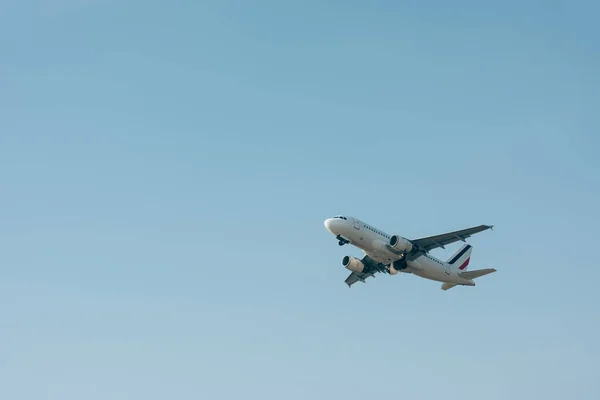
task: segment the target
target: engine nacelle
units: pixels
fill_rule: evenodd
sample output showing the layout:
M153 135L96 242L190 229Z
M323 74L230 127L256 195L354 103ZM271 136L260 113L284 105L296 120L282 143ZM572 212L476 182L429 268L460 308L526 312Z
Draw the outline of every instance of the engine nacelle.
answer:
M406 253L410 252L411 251L413 247L412 243L408 240L398 235L393 235L390 239L389 244L392 248L399 252Z
M365 266L361 261L353 257L349 256L345 256L342 261L342 265L349 270L353 272L362 273L365 267Z

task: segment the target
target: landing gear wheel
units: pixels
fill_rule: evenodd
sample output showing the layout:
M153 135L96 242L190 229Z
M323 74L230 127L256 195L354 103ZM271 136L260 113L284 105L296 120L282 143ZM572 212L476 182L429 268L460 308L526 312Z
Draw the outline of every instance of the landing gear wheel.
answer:
M346 243L344 241L340 240L338 243L339 246L342 246Z

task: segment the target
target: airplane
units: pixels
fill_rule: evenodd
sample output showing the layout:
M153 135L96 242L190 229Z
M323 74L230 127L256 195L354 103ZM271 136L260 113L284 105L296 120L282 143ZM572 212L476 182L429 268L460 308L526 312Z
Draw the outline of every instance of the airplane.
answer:
M360 260L351 256L343 256L342 265L352 272L344 282L350 287L357 282L363 282L370 277L374 277L376 273L386 273L390 275L396 275L400 272L413 274L426 279L442 282L441 289L445 291L458 285L463 286L475 286L474 279L497 271L492 268L468 271L468 267L472 250L472 246L466 243L465 239L477 233L494 228L490 225L483 225L461 230L423 238L410 240L398 235L390 235L356 218L339 215L325 220L324 224L327 230L335 236L340 246L351 244L362 250L365 254ZM465 242L446 262L432 256L428 253L435 248L446 249L444 246L459 241Z

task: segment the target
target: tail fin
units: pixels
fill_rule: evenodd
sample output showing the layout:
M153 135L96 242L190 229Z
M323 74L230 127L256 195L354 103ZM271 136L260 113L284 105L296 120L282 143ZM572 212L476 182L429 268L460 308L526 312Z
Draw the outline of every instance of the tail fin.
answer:
M472 246L468 244L464 244L450 259L448 259L447 263L453 265L458 265L458 269L461 271L465 271L468 269L468 265L470 261L470 258L472 250Z

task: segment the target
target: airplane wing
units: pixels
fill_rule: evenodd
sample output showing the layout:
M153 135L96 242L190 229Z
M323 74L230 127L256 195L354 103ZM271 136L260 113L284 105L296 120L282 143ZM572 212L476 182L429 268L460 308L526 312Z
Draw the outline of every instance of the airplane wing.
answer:
M481 225L475 227L428 237L412 240L411 241L421 252L425 253L436 248L446 248L443 246L459 241L463 241L474 234L493 228L493 226L487 225Z
M345 283L350 287L355 283L361 281L361 282L365 282L365 278L366 279L374 275L372 274L374 273L360 273L353 272L346 278Z
M378 272L385 272L385 267L371 258L366 254L361 260L365 266L364 272L359 273L353 272L346 278L345 283L350 287L355 283L360 281L364 283L366 279L370 277L374 277L374 274Z

